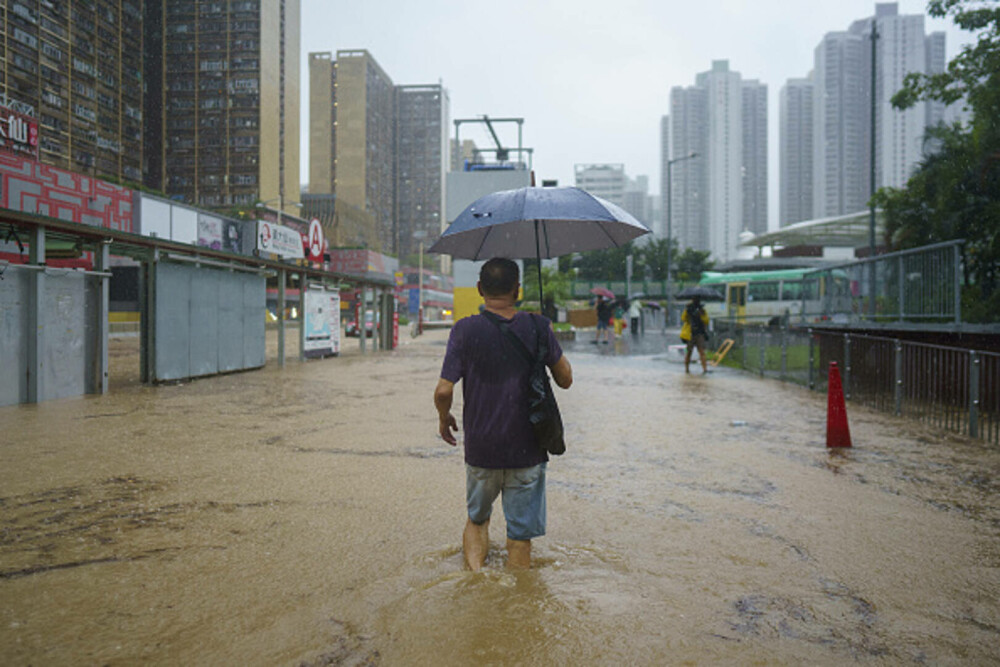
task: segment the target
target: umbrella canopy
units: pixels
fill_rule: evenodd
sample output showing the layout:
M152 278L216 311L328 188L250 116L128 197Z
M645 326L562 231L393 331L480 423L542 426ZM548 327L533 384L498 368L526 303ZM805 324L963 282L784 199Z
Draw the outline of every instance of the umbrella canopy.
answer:
M691 286L684 289L675 296L679 299L690 299L697 297L703 300L724 300L723 295L715 289L703 286Z
M592 294L610 299L614 299L615 295L612 291L606 288L602 287L595 287L590 290Z
M574 187L550 188L527 187L493 193L477 199L459 215L428 252L450 255L461 259L480 260L498 257L514 259L551 258L571 253L621 246L650 231L630 214L614 204Z

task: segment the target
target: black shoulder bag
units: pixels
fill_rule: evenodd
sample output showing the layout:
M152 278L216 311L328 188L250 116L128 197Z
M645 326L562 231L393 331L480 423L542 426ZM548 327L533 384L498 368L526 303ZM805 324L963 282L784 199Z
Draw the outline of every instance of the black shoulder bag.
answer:
M550 380L545 363L548 351L547 341L544 330L538 326L537 318L531 316L537 339L537 354L534 359L523 343L509 328L508 324L495 314L485 310L482 314L495 324L528 364L530 369L528 393L528 407L529 419L540 448L552 455L562 455L565 451L564 432L560 412L552 390Z

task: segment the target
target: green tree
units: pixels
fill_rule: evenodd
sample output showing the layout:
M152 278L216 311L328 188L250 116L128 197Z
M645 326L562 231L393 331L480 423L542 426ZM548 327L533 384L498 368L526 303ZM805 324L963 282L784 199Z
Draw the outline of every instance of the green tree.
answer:
M698 282L701 278L702 272L710 270L714 267L714 262L709 259L710 251L699 251L692 248L686 248L677 258L674 273L675 279L684 282Z
M891 100L896 109L906 109L926 100L955 103L962 99L973 114L970 125L940 126L929 131L928 136L933 152L924 159L904 188L884 188L875 194L875 202L885 210L887 220L886 241L893 248L902 249L958 238L967 240L964 251L965 285L963 292L963 314L968 321L1000 321L1000 146L1000 6L996 0L932 0L928 5L928 14L938 18L950 16L959 27L976 33L977 40L963 48L942 74L910 74L904 80L904 86Z
M621 281L625 280L626 264L626 257L630 254L636 254L632 242L622 246L582 253L574 260L574 267L578 269L578 276L581 280L604 281Z
M542 282L545 300L552 299L557 306L565 305L571 296L571 279L569 275L556 269L542 266ZM538 277L536 260L529 259L524 262L524 274L522 278L523 295L526 302L538 303Z
M655 239L646 244L639 253L636 263L642 265L649 274L650 279L658 281L666 280L668 248L669 247L671 265L676 278L678 250L678 243L676 238L671 238L669 246L666 239ZM644 275L636 267L636 275Z

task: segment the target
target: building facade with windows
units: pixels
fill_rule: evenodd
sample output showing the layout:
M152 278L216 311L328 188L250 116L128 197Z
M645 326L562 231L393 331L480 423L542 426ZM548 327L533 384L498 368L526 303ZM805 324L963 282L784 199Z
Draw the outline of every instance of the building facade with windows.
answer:
M418 254L421 242L427 247L437 239L443 231L446 175L449 164L449 98L447 90L440 84L423 85L400 85L395 88L395 205L393 246L391 250L401 258Z
M0 106L23 112L37 121L37 159L46 165L121 182L143 182L143 159L148 150L143 134L143 3L139 0L89 0L85 2L9 0L0 4L0 19L5 37L0 44Z
M779 128L779 225L784 226L813 218L813 116L814 86L811 78L788 79L780 91Z
M664 201L665 214L670 218L671 236L676 236L681 247L710 252L714 260L724 263L736 258L740 234L745 231L766 231L768 210L767 197L767 117L767 86L756 80L744 80L739 72L731 70L727 60L713 61L711 69L696 75L695 86L671 88L670 113L662 130L670 136L661 139L661 149L670 153L661 156L661 166L671 174L670 202ZM696 158L684 159L695 153Z
M300 0L146 0L146 33L161 36L160 41L149 38L146 53L149 84L146 99L151 128L148 135L159 133L161 150L147 161L151 181L169 195L195 205L211 208L247 207L261 200L295 214L299 196L299 74Z
M891 98L901 87L907 73L934 73L943 71L945 66L945 34L940 32L924 35L924 15L899 15L897 3L877 3L873 16L853 22L845 32L828 32L816 48L814 65L813 216L818 218L849 214L865 209L872 193L870 179L872 132L874 136L875 188L904 186L916 166L933 145L925 141L926 129L945 117L946 111L939 102L922 103L905 110L892 108ZM872 86L872 25L878 29L875 47L875 87ZM874 91L875 125L873 129L871 118L873 87Z

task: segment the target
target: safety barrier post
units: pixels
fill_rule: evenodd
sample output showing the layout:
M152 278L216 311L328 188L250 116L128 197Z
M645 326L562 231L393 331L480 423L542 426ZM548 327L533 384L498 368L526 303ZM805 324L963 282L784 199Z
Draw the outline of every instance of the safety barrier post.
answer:
M895 414L898 416L902 414L903 386L903 356L902 354L903 348L901 340L896 339L894 352L895 360L894 368L895 384L894 390L895 396Z
M759 374L762 378L765 373L765 358L767 338L767 330L761 327L758 333L759 339Z
M905 301L905 277L904 256L900 255L898 258L898 270L897 274L898 288L898 298L899 302L898 309L898 320L902 322L905 320L905 309L904 305Z
M851 399L851 394L850 390L851 384L851 339L850 334L844 334L844 363L843 384L843 388L845 399Z
M282 369L285 365L285 320L286 298L286 270L282 268L278 270L277 316L278 322L278 364Z
M34 230L29 251L29 263L42 269L34 271L29 299L27 351L28 362L27 367L27 403L38 403L45 400L44 371L44 310L46 287L46 275L44 269L46 262L46 238L45 227L39 226Z
M981 360L976 350L970 350L969 369L969 436L974 438L979 436L979 410L980 398L979 394L980 376L980 368Z
M780 361L780 377L783 382L786 378L787 372L787 350L788 328L788 322L786 321L781 328L780 351L781 358Z
M952 245L953 251L953 260L952 264L953 278L952 280L953 286L954 323L961 324L961 293L960 264L961 260L960 255L959 244Z
M308 288L307 281L307 276L305 272L299 272L299 304L298 308L299 330L299 362L305 362L305 342L306 338L305 321L305 295Z
M807 329L809 340L808 372L808 386L810 390L815 390L814 366L815 344L814 337L812 329Z

